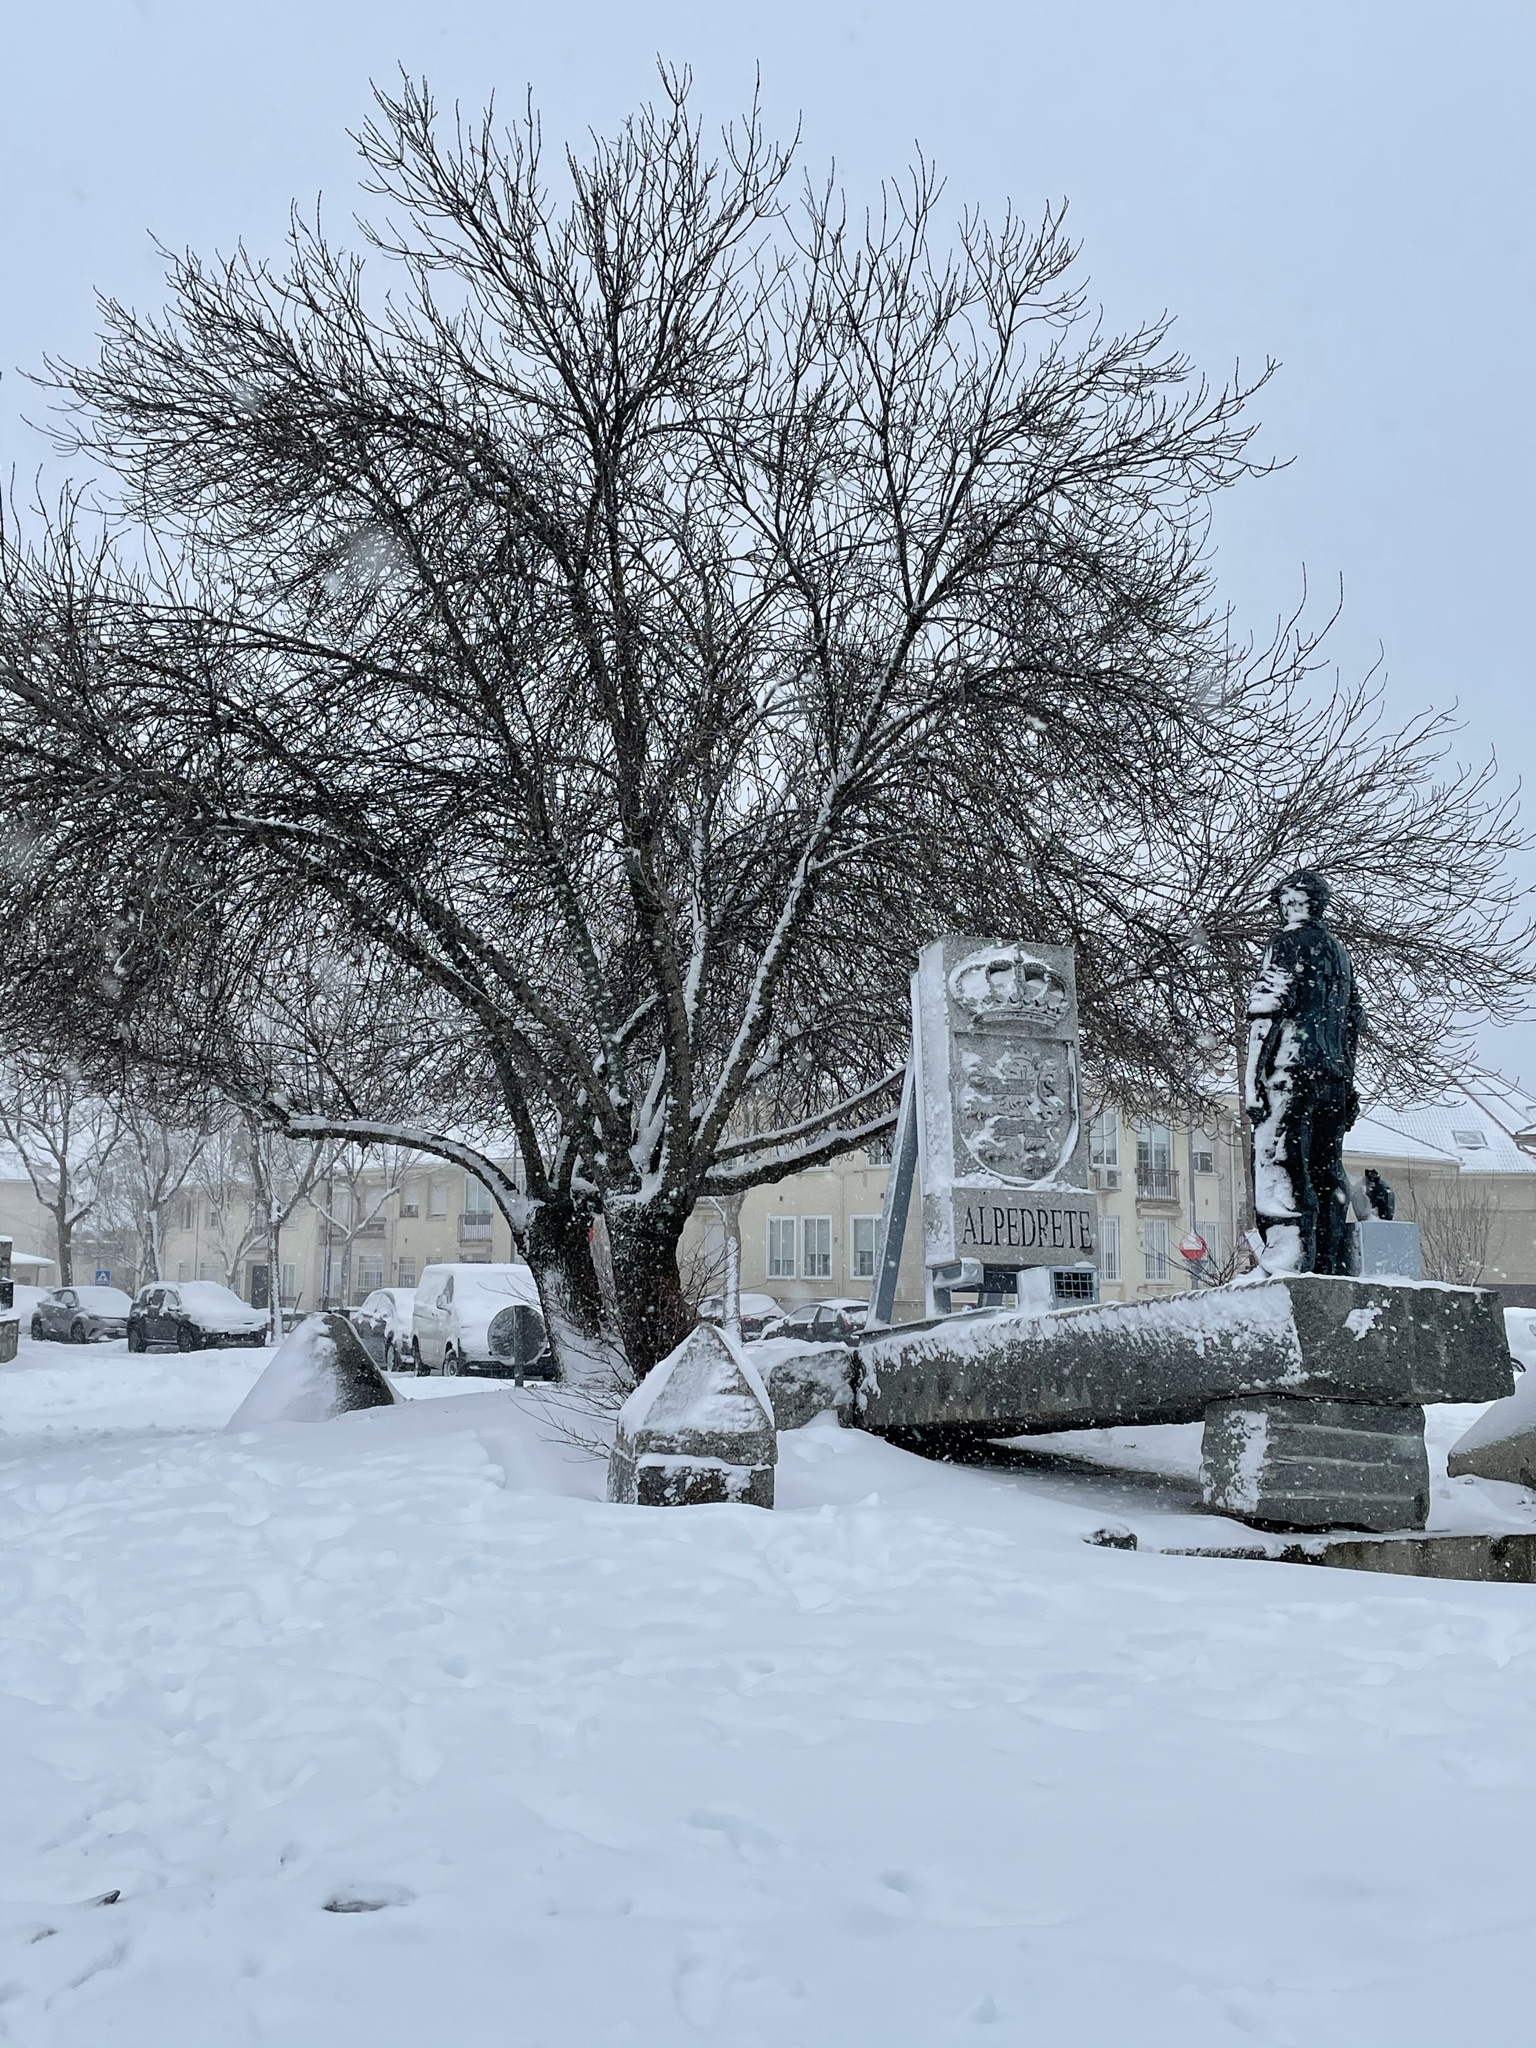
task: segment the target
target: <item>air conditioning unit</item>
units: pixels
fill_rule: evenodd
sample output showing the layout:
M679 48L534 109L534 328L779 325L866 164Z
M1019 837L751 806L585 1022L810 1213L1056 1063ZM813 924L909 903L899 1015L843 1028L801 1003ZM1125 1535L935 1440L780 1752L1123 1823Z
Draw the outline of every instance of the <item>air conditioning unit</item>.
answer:
M1121 1185L1120 1168L1111 1166L1095 1165L1091 1169L1095 1188L1100 1191L1117 1191Z

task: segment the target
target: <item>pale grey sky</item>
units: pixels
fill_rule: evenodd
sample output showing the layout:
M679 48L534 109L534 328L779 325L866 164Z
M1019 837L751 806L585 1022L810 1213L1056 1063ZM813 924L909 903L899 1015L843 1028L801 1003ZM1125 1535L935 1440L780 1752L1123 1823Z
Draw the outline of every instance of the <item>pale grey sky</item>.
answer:
M1531 196L1536 187L1536 8L1502 1L1327 0L1261 7L1242 0L953 1L945 8L783 0L771 10L706 4L530 6L523 0L266 0L259 6L207 0L0 0L5 102L0 141L0 461L29 474L41 451L18 417L39 402L13 376L49 350L84 353L93 330L92 290L152 303L160 274L148 236L201 248L276 244L290 198L323 194L338 226L356 186L346 129L365 114L369 79L404 66L476 106L493 88L511 108L532 83L551 140L612 122L652 88L654 55L693 65L704 110L725 117L743 103L760 64L770 119L783 129L802 115L808 160L832 158L858 193L923 149L945 171L954 204L1039 206L1065 194L1095 290L1115 320L1172 309L1183 345L1214 375L1276 355L1284 369L1262 399L1263 448L1292 467L1226 501L1217 531L1222 579L1245 624L1262 629L1299 594L1303 567L1319 600L1345 580L1336 659L1355 674L1383 651L1395 713L1459 699L1468 725L1465 745L1536 786L1528 600L1536 443L1529 360L1536 272ZM1536 1085L1536 1022L1489 1039L1488 1055Z

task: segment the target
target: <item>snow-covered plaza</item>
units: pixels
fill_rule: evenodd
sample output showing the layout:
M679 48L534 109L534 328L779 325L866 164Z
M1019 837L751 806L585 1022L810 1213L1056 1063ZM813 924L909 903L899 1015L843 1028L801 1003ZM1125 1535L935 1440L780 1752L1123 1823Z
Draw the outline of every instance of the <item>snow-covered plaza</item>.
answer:
M1536 1611L1529 1589L1128 1551L1085 1541L1118 1513L1167 1544L1213 1542L1225 1526L1133 1485L930 1463L825 1418L781 1437L777 1506L652 1511L604 1504L602 1464L562 1443L535 1391L405 1379L401 1407L227 1436L263 1354L128 1355L121 1343L84 1348L26 1340L0 1378L4 1920L0 2039L29 2048L476 2044L881 2048L954 2042L1170 2044L1493 2044L1528 2040L1527 1946L1536 1906L1529 1805L1536 1788ZM1444 1479L1445 1450L1476 1410L1430 1410L1435 1528L1519 1519L1520 1489ZM1120 1432L1122 1457L1177 1466L1191 1432Z

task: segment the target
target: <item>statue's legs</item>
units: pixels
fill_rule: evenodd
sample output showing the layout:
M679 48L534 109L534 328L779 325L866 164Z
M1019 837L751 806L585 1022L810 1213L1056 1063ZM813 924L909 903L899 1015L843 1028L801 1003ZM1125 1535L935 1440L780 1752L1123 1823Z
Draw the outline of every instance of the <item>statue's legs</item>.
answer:
M1255 1126L1253 1155L1256 1222L1265 1242L1265 1264L1272 1272L1313 1272L1317 1249L1317 1203L1309 1170L1313 1098L1310 1090L1298 1084L1289 1072L1277 1072L1268 1081L1269 1114Z
M1316 1213L1315 1272L1348 1276L1358 1270L1357 1238L1350 1201L1348 1180L1342 1157L1347 1111L1347 1089L1342 1081L1332 1079L1316 1082L1308 1132L1308 1166Z
M1272 1270L1348 1275L1355 1265L1355 1237L1342 1154L1347 1094L1344 1082L1327 1077L1297 1079L1284 1074L1270 1084L1271 1115L1254 1128L1254 1178L1256 1219L1266 1244L1266 1264Z

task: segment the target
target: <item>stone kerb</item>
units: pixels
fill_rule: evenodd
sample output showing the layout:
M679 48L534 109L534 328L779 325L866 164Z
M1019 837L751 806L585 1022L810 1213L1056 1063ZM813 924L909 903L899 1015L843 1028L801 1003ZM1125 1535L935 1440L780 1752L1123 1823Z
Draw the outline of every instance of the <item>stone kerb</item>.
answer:
M702 1324L648 1375L620 1409L609 1466L608 1499L613 1503L658 1506L732 1502L772 1508L777 1444L771 1399L757 1370L738 1345L718 1329Z

